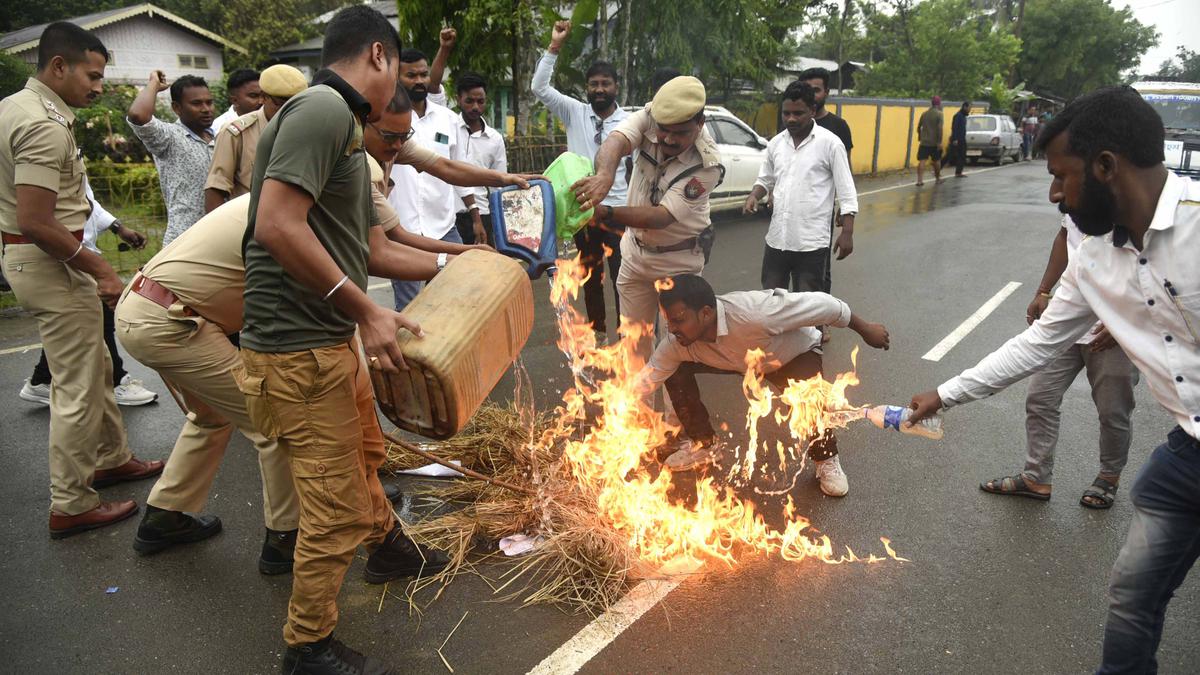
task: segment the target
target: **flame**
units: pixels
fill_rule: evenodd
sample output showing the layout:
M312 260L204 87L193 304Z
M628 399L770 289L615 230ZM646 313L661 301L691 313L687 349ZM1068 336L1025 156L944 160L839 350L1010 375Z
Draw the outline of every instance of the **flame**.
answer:
M797 513L789 495L784 511L786 523L781 531L767 525L753 503L740 497L729 487L718 486L710 476L698 479L694 488L694 504L684 504L668 470L652 473L647 466L657 464L655 449L664 443L671 428L648 402L647 387L638 377L642 361L634 355L637 341L654 327L622 324L620 341L599 349L589 324L572 305L588 273L577 260L559 260L550 298L556 309L560 348L567 357L576 385L566 392L553 424L539 442L562 445L563 466L583 492L594 498L600 515L623 536L642 561L666 569L693 569L713 561L733 566L743 553L776 554L788 562L814 558L830 564L855 561L877 562L885 559L874 555L862 560L848 549L839 555L827 536L813 530L809 521ZM828 383L818 376L810 381L790 383L778 399L790 406L787 414L776 412L777 419L786 420L793 436L805 439L832 423L820 414L829 404L847 408L843 392L858 380L852 372ZM748 370L742 386L751 405L746 422L752 438L741 464L742 475L749 478L756 463L758 421L771 414L774 394L762 384L762 352L747 354ZM779 444L777 453L781 466L786 464L787 451ZM884 547L890 559L901 560L884 538Z
M660 292L673 289L675 285L674 278L666 277L655 280L654 284L656 291Z

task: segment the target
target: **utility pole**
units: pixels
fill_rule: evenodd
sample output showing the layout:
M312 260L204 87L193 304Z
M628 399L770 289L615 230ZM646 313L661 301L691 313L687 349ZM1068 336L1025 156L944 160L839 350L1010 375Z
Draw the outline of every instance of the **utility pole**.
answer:
M1013 33L1016 38L1020 39L1026 2L1026 0L1018 0L1018 10L1016 20L1014 26ZM1010 70L1008 81L1008 87L1015 87L1017 74L1017 63L1015 63Z

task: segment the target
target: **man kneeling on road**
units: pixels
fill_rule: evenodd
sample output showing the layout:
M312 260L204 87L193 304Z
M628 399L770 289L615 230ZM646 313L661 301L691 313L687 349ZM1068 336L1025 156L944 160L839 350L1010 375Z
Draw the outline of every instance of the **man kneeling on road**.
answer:
M710 423L709 413L701 400L696 373L744 374L746 352L759 348L765 353L765 379L780 389L790 380L804 380L821 374L820 325L848 327L861 335L868 345L887 350L891 344L888 332L882 324L871 323L852 313L845 303L823 292L790 293L782 289L735 292L716 296L709 283L696 274L680 274L668 279L658 297L670 334L659 344L640 377L648 388L664 384L687 437L666 461L668 470L684 471L719 462L723 449ZM809 445L808 455L814 462L820 488L827 496L840 497L848 493L848 481L840 465L835 435L830 430Z

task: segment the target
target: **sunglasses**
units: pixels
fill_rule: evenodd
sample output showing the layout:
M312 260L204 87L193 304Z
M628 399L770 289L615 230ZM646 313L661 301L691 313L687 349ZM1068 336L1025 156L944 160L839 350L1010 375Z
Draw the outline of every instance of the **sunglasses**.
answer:
M415 129L410 129L406 132L397 133L395 132L387 132L381 129L374 123L367 124L378 133L386 144L391 145L398 143L403 143L412 138L415 134Z
M595 130L594 143L597 145L601 145L603 140L602 135L604 128L604 119L595 119Z

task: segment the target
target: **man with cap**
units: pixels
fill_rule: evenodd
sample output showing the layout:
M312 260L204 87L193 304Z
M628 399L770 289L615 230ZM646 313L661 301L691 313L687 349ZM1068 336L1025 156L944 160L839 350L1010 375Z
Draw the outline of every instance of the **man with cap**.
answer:
M59 21L46 27L39 41L37 70L21 90L0 101L0 253L6 276L18 300L37 320L39 334L54 378L50 394L49 451L50 506L49 529L51 538L60 538L118 522L138 512L135 500L101 501L95 489L118 482L148 478L162 472L162 462L144 462L132 456L112 389L112 363L103 339L101 302L114 305L123 283L104 258L83 246L83 234L91 206L86 197L82 156L75 142L73 107L86 107L100 95L109 53L98 38L74 24Z
M702 272L705 261L704 244L711 239L709 200L712 191L721 183L724 171L716 145L704 129L705 86L697 78L681 75L663 85L649 105L627 118L604 142L596 158L596 174L578 181L571 188L583 209L595 209L594 222L597 227L626 230L621 240L622 265L617 282L623 325L643 327L635 352L645 361L649 356L658 303L655 280L678 274ZM630 180L627 206L614 206L603 203L612 186L622 157L633 152L635 169Z
M931 107L922 113L918 123L918 136L919 144L917 156L918 161L916 186L923 186L924 162L928 159L932 166L937 184L941 182L941 158L942 154L941 145L943 137L943 125L944 121L940 96L933 96L931 100Z
M292 66L280 64L264 69L258 82L263 95L263 106L231 121L217 133L212 159L204 187L205 213L210 212L228 200L249 192L257 143L266 125L287 100L307 87L307 83L302 72Z

